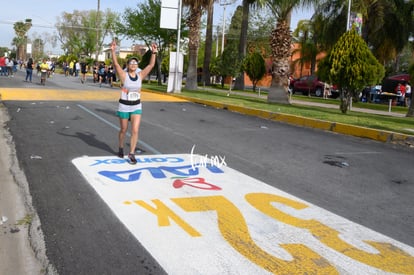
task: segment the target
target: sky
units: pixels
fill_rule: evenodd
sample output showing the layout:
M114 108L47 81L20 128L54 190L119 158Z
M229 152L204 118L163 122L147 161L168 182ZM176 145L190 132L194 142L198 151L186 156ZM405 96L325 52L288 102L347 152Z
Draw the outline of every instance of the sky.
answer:
M32 37L35 32L39 36L43 37L43 33L53 34L55 31L54 26L58 18L63 12L67 12L71 13L75 10L97 10L98 0L39 0L35 1L31 0L10 0L7 4L7 9L3 10L0 17L0 46L12 48L11 44L12 40L15 36L13 24L18 21L24 22L27 18L32 19L33 26L29 31L28 36ZM127 8L136 8L137 4L146 0L100 0L100 10L103 11L109 9L114 12L121 13ZM300 9L293 12L292 19L291 28L295 29L298 21L304 19L309 19L314 11ZM214 10L214 20L215 24L222 24L223 20L224 5L216 4ZM226 22L230 22L230 19L237 5L241 5L242 0L227 0L235 3L231 5L226 5L225 14ZM54 48L46 44L46 50L53 54L61 54L62 52L59 47ZM122 46L130 46L125 44L131 44L134 42L126 40ZM220 0L221 4L225 0Z

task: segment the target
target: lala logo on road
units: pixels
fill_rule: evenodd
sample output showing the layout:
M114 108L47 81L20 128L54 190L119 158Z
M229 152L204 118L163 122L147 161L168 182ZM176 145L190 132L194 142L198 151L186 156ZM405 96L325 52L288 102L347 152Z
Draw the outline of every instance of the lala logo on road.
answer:
M131 166L126 160L113 157L80 157L72 161L89 183L130 231L147 249L169 274L352 274L414 274L414 248L352 222L232 169L221 159L222 166L206 162L194 163L194 154L148 155L139 157L137 165ZM197 156L196 160L201 160L203 156Z

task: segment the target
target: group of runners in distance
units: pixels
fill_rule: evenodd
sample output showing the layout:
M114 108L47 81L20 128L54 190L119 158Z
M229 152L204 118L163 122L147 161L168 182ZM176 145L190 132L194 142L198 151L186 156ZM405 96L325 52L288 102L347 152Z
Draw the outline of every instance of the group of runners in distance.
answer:
M93 83L99 83L100 87L103 84L109 84L112 88L113 82L116 82L116 73L112 64L107 65L103 62L95 62L92 68ZM80 74L80 81L85 84L86 80L86 76L90 69L89 65L83 61L79 61L81 62L75 60L68 63L65 62L61 65L65 76L71 76L78 77Z

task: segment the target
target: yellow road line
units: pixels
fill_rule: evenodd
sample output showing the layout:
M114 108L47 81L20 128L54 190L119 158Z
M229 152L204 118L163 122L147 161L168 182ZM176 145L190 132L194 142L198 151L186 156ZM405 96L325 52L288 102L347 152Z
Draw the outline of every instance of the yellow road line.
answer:
M117 102L119 98L119 89L107 90L80 90L82 91L64 89L60 90L54 89L34 89L12 88L0 88L0 97L2 101L11 100L40 100L63 101L112 101ZM142 101L165 102L163 101L172 102L188 102L184 99L175 97L167 94L153 93L143 90L141 93L141 97Z

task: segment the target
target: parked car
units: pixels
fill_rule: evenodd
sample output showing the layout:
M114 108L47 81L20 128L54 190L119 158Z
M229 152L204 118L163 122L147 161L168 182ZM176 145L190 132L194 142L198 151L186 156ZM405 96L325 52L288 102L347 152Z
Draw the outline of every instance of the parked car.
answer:
M325 83L319 80L317 76L313 75L309 75L311 76L304 76L299 79L294 81L292 91L293 94L297 92L301 92L304 95L309 95L309 93L318 97L322 97L325 85ZM332 84L331 93L331 98L336 98L339 96L339 92L334 84L333 86Z

